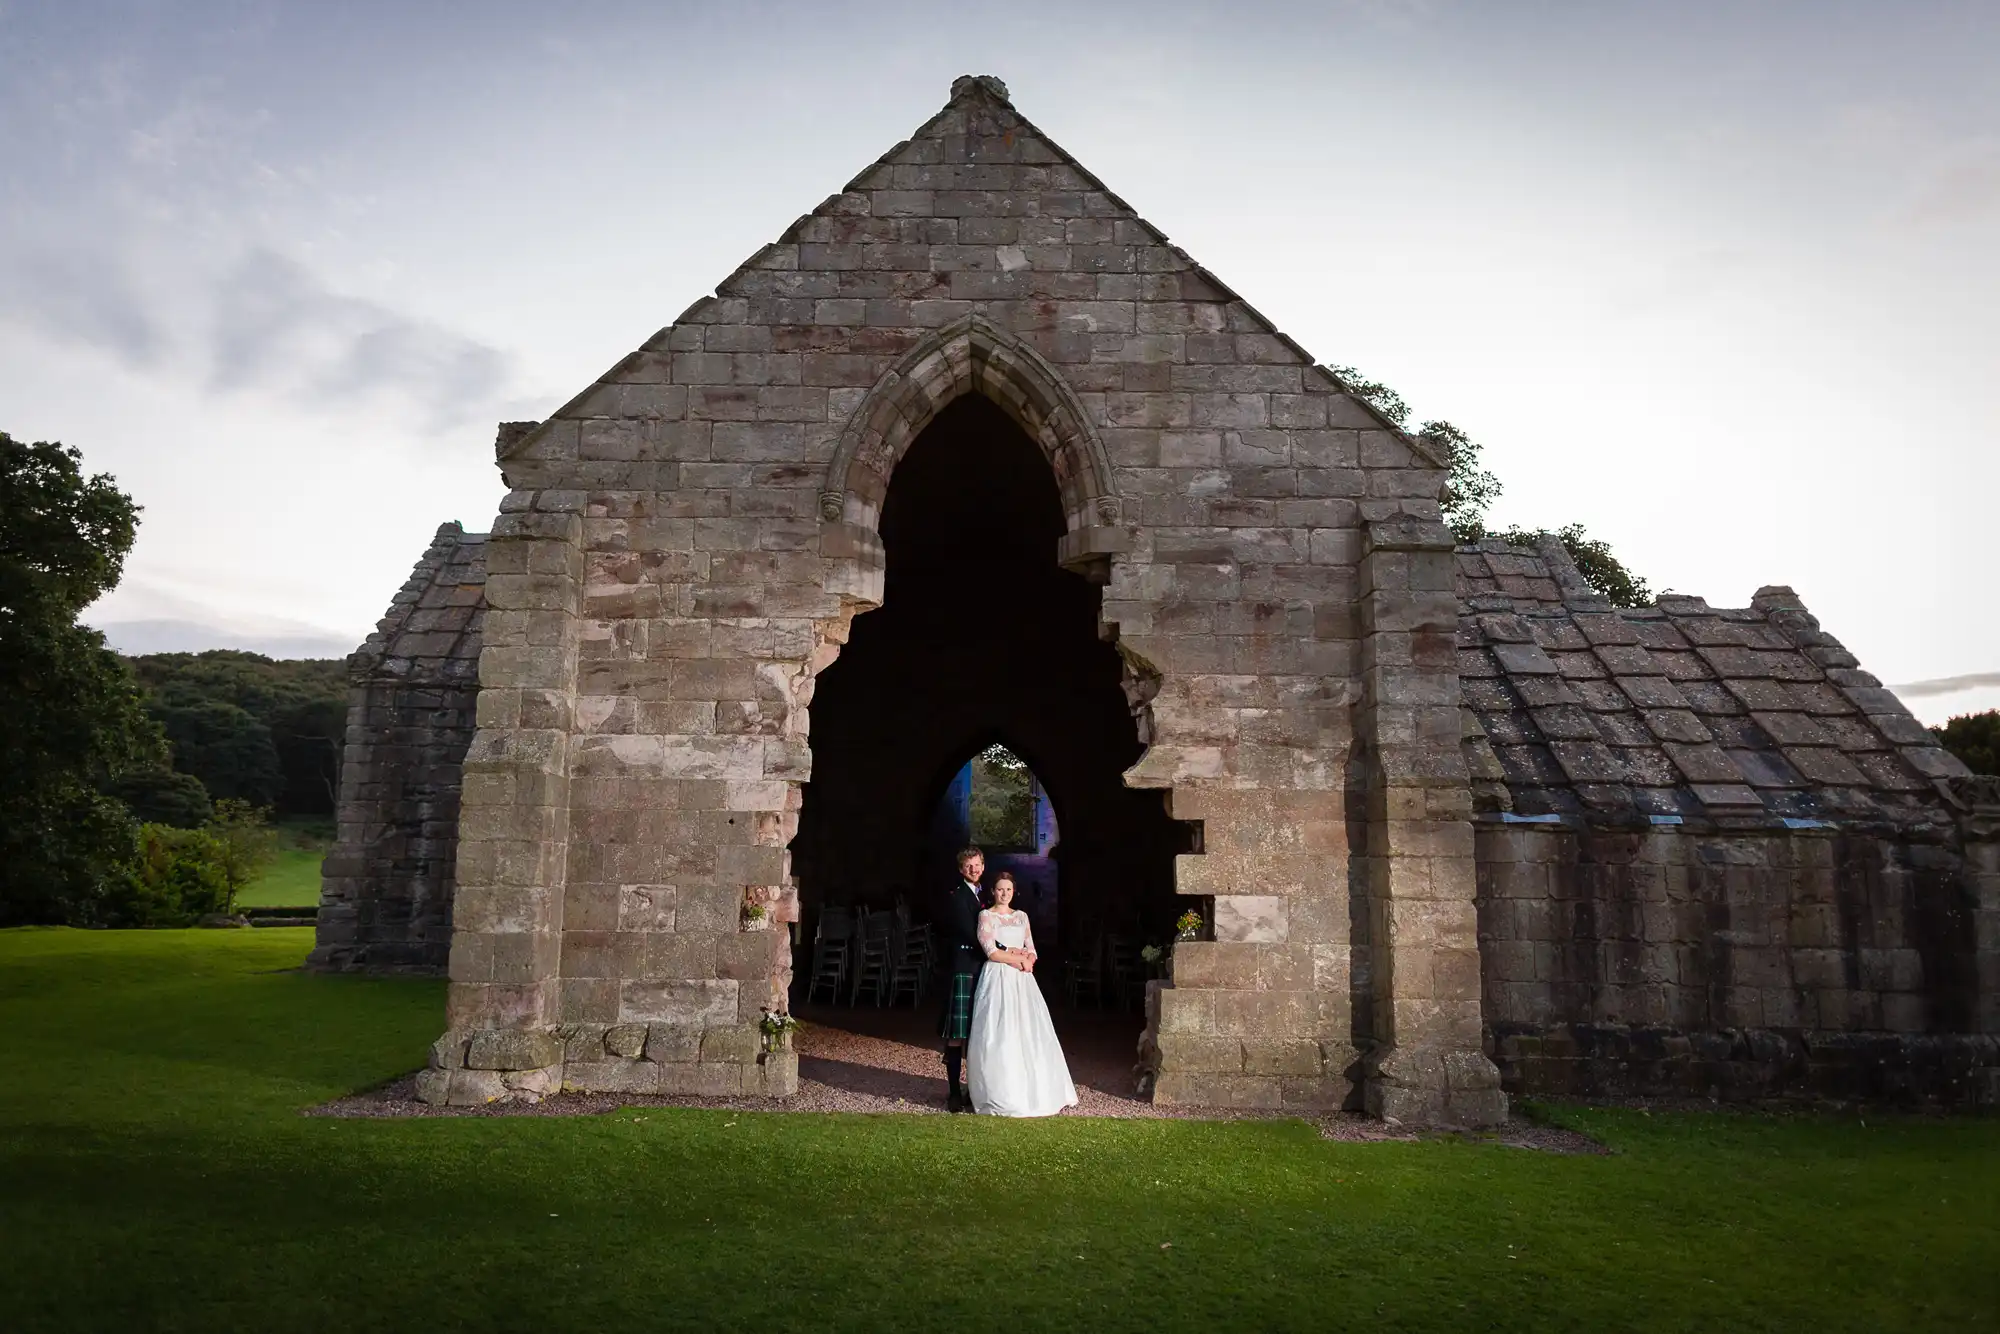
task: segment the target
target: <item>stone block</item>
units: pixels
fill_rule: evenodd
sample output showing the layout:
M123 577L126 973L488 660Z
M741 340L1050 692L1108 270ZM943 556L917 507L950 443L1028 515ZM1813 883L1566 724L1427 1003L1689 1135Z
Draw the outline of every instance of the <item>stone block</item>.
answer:
M602 1061L568 1064L563 1068L562 1089L572 1092L628 1094L651 1096L662 1092L662 1071L668 1068L647 1061L611 1059Z
M738 1024L709 1027L702 1035L698 1058L705 1063L731 1063L740 1065L753 1062L761 1050L762 1034L755 1025Z
M716 951L716 970L722 977L749 981L769 978L776 973L789 953L789 942L785 933L766 930L740 932L721 938Z
M557 1026L556 1035L562 1044L563 1062L596 1061L604 1059L606 1026L594 1023L570 1023Z
M622 987L620 1019L629 1022L691 1024L699 1026L733 1022L737 1013L738 982L734 980L683 980L679 981L627 982Z
M1287 904L1285 898L1269 895L1219 894L1215 898L1213 928L1217 942L1242 942L1251 943L1280 942L1286 939Z
M1256 989L1259 947L1245 943L1188 941L1176 944L1173 953L1173 975L1176 987L1251 990Z
M745 1066L742 1071L742 1092L749 1096L783 1098L795 1095L798 1088L798 1056L793 1050L760 1053L754 1066Z
M1193 1034L1161 1033L1156 1040L1160 1071L1167 1072L1224 1073L1237 1074L1244 1071L1243 1043L1235 1037L1213 1037Z
M609 1027L605 1030L602 1043L605 1052L611 1056L635 1061L644 1053L648 1039L648 1028L646 1024L627 1023Z
M455 1106L478 1106L503 1098L508 1092L504 1077L499 1071L487 1069L458 1069L450 1072L446 1103Z
M1214 1033L1242 1037L1281 1038L1307 1035L1313 1031L1313 1007L1310 1003L1310 993L1280 992L1227 992L1213 993Z
M1323 1074L1321 1049L1318 1042L1306 1039L1277 1039L1247 1038L1242 1041L1242 1066L1244 1073L1255 1075L1316 1076Z
M1215 993L1203 990L1161 986L1152 988L1149 999L1157 1003L1157 1020L1154 1027L1161 1036L1171 1033L1198 1035L1216 1035Z
M1354 1097L1354 1087L1350 1079L1334 1074L1314 1076L1283 1076L1278 1079L1281 1105L1288 1109L1309 1110L1328 1110L1348 1107Z
M1154 1101L1160 1105L1177 1106L1248 1108L1278 1108L1283 1106L1283 1090L1279 1079L1271 1077L1209 1073L1175 1073L1164 1071L1155 1079Z
M699 1058L703 1037L703 1029L691 1024L655 1023L647 1026L647 1036L644 1048L645 1059L661 1064L677 1064L693 1062Z
M461 1033L447 1033L434 1041L429 1050L428 1067L435 1070L448 1070L464 1068L468 1037Z
M514 1071L538 1069L559 1064L562 1059L562 1047L553 1034L543 1031L503 1031L481 1031L472 1035L465 1060L466 1068L476 1071Z
M415 1083L415 1094L419 1101L436 1106L449 1105L449 1092L454 1070L442 1068L428 1068L418 1073Z
M749 1070L754 1078L757 1067L730 1063L703 1063L658 1066L658 1092L662 1094L719 1097L733 1097L744 1092L745 1070Z

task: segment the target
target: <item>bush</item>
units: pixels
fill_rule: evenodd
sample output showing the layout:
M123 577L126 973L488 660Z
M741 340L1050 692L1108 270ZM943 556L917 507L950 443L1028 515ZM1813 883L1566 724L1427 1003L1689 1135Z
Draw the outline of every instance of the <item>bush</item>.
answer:
M105 925L128 927L166 927L191 925L207 915L227 912L232 896L222 840L204 829L180 829L158 823L140 826L135 866L122 891L106 899Z

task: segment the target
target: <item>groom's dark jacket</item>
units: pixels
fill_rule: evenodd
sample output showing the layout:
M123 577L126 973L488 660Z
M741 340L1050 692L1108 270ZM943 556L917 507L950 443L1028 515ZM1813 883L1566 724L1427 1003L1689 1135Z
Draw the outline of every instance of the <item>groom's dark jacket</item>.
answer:
M938 913L940 941L949 971L960 974L976 974L985 961L985 951L978 939L978 916L983 906L978 893L960 877L954 876Z

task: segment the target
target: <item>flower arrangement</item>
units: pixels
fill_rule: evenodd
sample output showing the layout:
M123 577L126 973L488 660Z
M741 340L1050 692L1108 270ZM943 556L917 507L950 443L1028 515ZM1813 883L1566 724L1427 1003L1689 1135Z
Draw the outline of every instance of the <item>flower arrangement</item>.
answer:
M768 1052L782 1050L787 1044L790 1036L799 1026L799 1022L787 1012L765 1007L758 1025L764 1040L764 1049Z
M764 922L767 915L767 910L762 904L751 902L744 905L742 911L742 919L745 927L754 927Z
M1180 916L1175 925L1176 941L1192 941L1197 938L1203 926L1204 919L1199 911L1190 908Z

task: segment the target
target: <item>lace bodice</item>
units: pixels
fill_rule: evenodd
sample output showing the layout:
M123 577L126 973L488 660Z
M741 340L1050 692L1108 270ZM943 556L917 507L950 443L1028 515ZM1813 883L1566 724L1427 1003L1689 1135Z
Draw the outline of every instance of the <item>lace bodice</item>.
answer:
M978 920L978 938L982 947L989 955L996 949L1023 950L1029 953L1035 953L1028 916L1024 911L1016 910L1005 914L993 909L981 911Z

